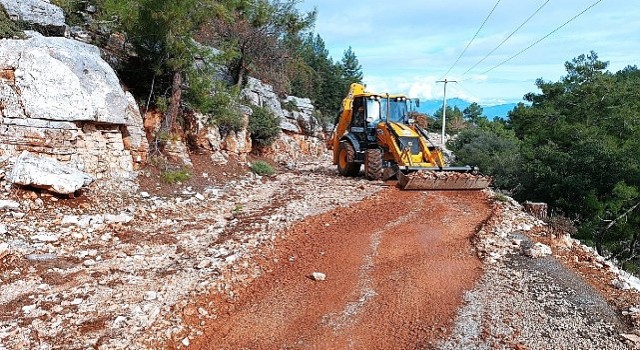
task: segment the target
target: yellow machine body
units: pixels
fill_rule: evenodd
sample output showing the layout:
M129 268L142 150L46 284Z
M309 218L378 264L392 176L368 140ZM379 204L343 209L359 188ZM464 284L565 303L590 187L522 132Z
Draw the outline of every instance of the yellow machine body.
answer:
M357 176L363 164L365 177L371 180L386 179L397 175L401 187L405 189L477 189L486 188L491 182L491 178L470 174L477 172L477 168L468 166L460 167L450 167L446 166L442 150L431 143L425 130L413 122L409 117L410 108L417 102L402 95L379 94L366 91L363 85L354 83L343 100L340 113L336 121L331 143L333 154L333 160L342 176Z

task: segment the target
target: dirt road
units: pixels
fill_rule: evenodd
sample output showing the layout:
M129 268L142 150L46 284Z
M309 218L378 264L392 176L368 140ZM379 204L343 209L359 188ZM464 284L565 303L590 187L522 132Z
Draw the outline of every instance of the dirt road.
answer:
M218 318L206 322L204 334L191 342L191 349L403 349L428 348L430 343L449 332L464 291L470 289L481 274L481 263L474 255L470 241L475 229L491 214L486 194L479 192L410 192L389 188L362 202L307 219L293 226L286 239L277 242L275 252L261 258L260 264L267 272L243 290L239 290L234 296L209 295L198 302L202 305L214 305ZM326 281L315 281L309 277L314 271L326 274Z

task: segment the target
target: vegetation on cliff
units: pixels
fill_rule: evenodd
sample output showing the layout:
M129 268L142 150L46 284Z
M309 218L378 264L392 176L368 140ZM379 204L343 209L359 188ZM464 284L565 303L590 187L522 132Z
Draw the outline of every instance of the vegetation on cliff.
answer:
M340 101L352 81L361 81L362 71L354 52L349 47L342 62L333 62L320 36L312 33L316 12L301 12L296 7L298 0L189 0L177 2L166 0L98 0L97 5L104 23L113 30L124 32L126 39L125 46L131 47L134 53L121 68L121 76L140 100L165 108L163 128L168 131L179 129L181 112L186 109L215 115L210 121L224 129L237 127L240 116L225 96L237 97L238 88L244 85L248 76L253 76L272 85L278 93L309 97L316 105L325 119L331 119L338 111ZM226 80L227 85L219 84Z
M0 39L9 38L23 38L24 35L18 24L11 20L6 12L6 11L2 5L0 5Z
M541 93L528 93L525 98L531 105L521 104L511 112L507 120L490 122L482 118L466 122L474 126L463 130L456 141L449 143L461 162L479 164L484 171L494 176L498 187L511 193L518 199L548 202L556 214L564 215L574 221L578 228L577 237L594 245L601 254L616 258L633 270L639 261L640 215L640 106L640 70L634 65L614 73L607 70L608 63L600 60L594 51L565 63L566 75L560 81L550 82L539 79L536 84Z

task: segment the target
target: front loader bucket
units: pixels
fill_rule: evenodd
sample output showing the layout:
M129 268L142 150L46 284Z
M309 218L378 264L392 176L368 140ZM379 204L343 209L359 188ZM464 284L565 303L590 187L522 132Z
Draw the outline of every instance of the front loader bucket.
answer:
M451 172L445 171L441 172L435 171L426 171L422 170L406 174L398 172L398 184L401 189L408 190L478 190L486 188L491 184L492 178L484 175L475 175L471 173L455 172Z

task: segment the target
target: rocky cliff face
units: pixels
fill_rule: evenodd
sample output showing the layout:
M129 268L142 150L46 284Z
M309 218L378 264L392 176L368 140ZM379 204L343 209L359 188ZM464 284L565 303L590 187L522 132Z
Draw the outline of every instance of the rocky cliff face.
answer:
M132 178L134 167L145 159L148 146L142 127L142 118L133 96L121 88L118 78L108 64L100 58L100 52L97 47L61 37L45 37L32 32L28 40L0 40L0 154L4 156L16 156L24 150L50 156L64 163L69 163L97 178Z
M253 78L249 78L247 85L242 92L242 96L249 100L252 104L267 108L280 117L280 125L283 132L270 149L266 151L266 155L279 162L285 163L298 161L301 157L311 156L318 157L327 151L320 123L315 116L315 108L309 99L290 96L280 99L271 86Z
M99 48L79 41L61 37L46 37L42 35L69 35L62 10L47 1L35 0L20 2L13 0L0 0L0 6L5 7L12 19L20 21L41 32L27 32L28 40L0 40L0 160L14 159L24 151L52 158L83 171L96 179L134 179L137 168L145 162L149 146L144 130L158 131L152 115L142 117L133 96L122 88L118 77L110 65L103 59ZM310 100L291 96L281 99L267 83L251 78L241 95L252 104L268 108L280 117L283 133L271 148L263 151L266 156L283 163L295 162L306 155L319 156L326 151L321 128L314 115L315 110ZM244 106L244 129L222 135L217 128L206 124L207 116L195 115L196 143L200 150L209 151L213 164L225 164L231 157L244 163L248 154L254 150L247 126L251 117L251 109ZM167 154L187 165L191 165L187 148L183 140L169 140L165 148Z
M64 35L67 27L65 21L63 10L47 1L39 0L0 0L0 4L4 7L12 20L24 23L35 29L47 34L60 36Z
M324 139L323 131L315 116L315 108L309 99L290 96L282 99L274 92L273 87L258 80L250 77L246 86L241 93L242 98L248 100L253 105L267 108L280 118L281 135L269 148L261 150L263 154L277 162L285 164L298 161L305 157L320 157L327 150ZM197 138L193 141L198 148L210 152L212 161L217 164L225 164L232 157L241 161L246 161L247 157L254 149L248 129L249 120L252 114L251 106L241 106L244 114L244 127L239 131L222 135L217 127L207 125L208 115L195 114L195 134Z

